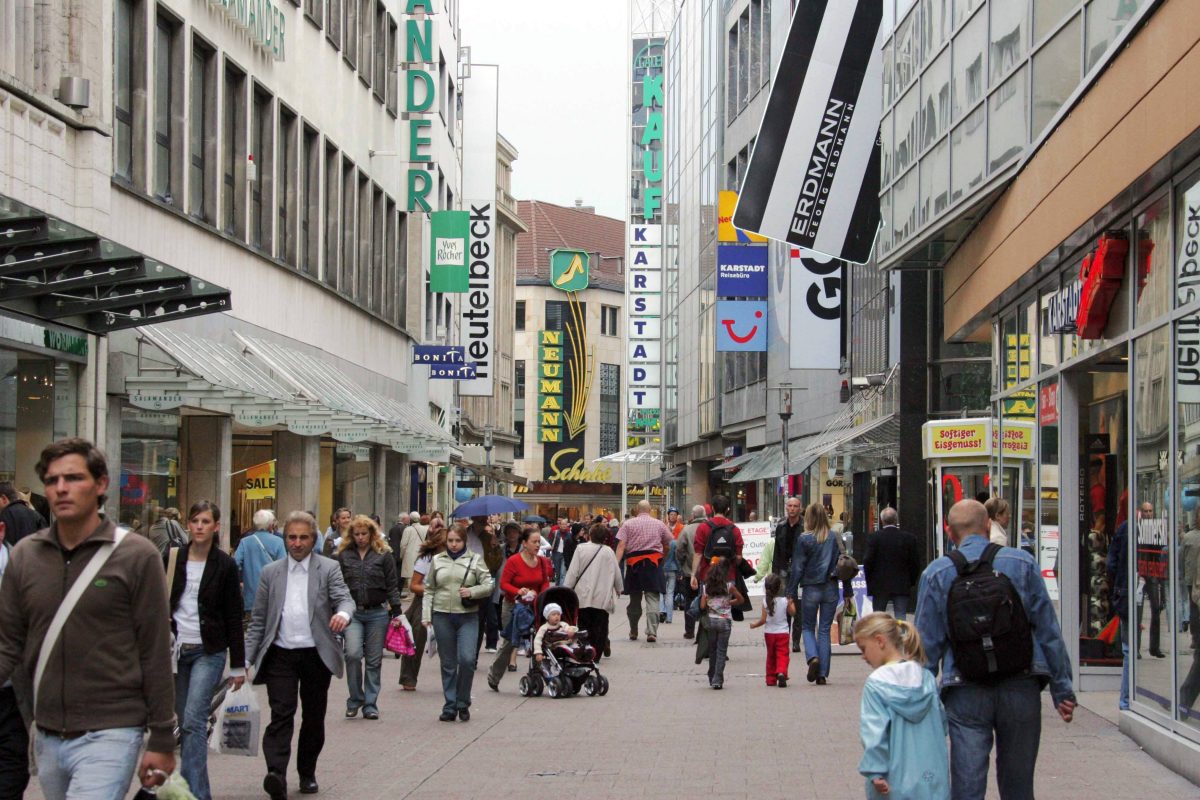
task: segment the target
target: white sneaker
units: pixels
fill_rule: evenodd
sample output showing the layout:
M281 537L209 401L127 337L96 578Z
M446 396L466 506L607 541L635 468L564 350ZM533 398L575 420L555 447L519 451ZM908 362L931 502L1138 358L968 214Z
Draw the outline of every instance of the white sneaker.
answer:
M493 654L497 652L497 648L490 647L486 647L484 651L484 652L488 653Z
M528 652L526 648L521 648L517 650L517 655L521 657L527 656Z

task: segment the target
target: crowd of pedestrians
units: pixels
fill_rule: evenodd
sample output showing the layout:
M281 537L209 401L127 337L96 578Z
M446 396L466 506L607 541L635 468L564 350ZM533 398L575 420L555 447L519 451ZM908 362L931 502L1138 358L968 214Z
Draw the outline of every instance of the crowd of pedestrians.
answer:
M697 639L697 663L707 659L709 686L722 689L733 624L751 610L745 579L765 580L766 597L751 628L763 628L767 686L788 687L791 653L803 648L808 682L825 686L831 674L831 628L839 602L855 602L839 588L848 555L823 506L790 499L756 570L743 559L743 534L730 517L730 499L718 494L684 520L673 509L660 521L645 500L624 520L503 521L494 515L447 521L442 514L404 513L385 535L376 518L340 507L323 533L311 512L291 511L280 524L271 510L259 510L231 556L220 547L222 510L209 500L196 500L185 516L164 512L143 534L118 527L101 513L110 482L104 455L84 439L66 439L47 446L38 464L52 525L7 483L0 487L0 559L0 796L20 798L28 782L30 734L46 798L122 798L132 780L152 788L177 769L197 798L212 798L206 766L213 697L248 680L265 687L269 717L262 734L263 788L273 800L286 797L297 714L296 771L300 793L315 793L332 679L346 676L345 718L380 719L381 665L390 628L405 628L413 647L400 663L400 687L415 691L423 658L437 652L442 682L441 721L470 721L474 677L482 650L492 657L486 684L497 692L535 626L537 598L551 587L563 584L578 596L578 629L586 632L597 659L610 656L609 617L625 594L631 637L653 644L678 607L684 611L684 638ZM881 512L881 528L866 538L864 568L875 611L856 622L851 635L872 671L864 686L860 722L864 753L860 766L867 797L976 798L985 794L992 744L1002 798L1032 798L1044 687L1063 720L1070 723L1075 706L1069 658L1038 567L1028 552L988 542L996 524L1006 525L1005 508L969 500L953 506L946 519L953 552L923 566L915 536L901 529L894 508Z

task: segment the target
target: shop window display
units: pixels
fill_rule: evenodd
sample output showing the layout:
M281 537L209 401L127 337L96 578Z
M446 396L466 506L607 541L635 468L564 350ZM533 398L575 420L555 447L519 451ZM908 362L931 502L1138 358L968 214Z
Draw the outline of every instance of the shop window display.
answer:
M1169 311L1171 304L1170 295L1171 249L1170 242L1171 228L1169 196L1164 196L1154 202L1137 217L1134 265L1134 270L1131 279L1136 281L1136 323L1141 324L1160 318Z
M178 411L150 411L124 404L121 409L122 421L120 464L119 520L135 531L148 531L157 519L159 508L179 508L181 504L178 494L180 417Z
M1170 470L1171 369L1170 328L1164 327L1136 340L1133 387L1136 485L1131 512L1130 534L1135 546L1133 601L1136 635L1129 645L1132 658L1136 652L1134 672L1134 697L1169 709L1173 692L1171 685L1172 628L1174 615L1167 601L1170 578L1170 530L1166 501L1169 496Z
M1127 374L1125 370L1124 349L1120 348L1105 355L1083 375L1080 387L1080 421L1078 433L1080 507L1078 523L1079 537L1080 665L1119 666L1122 660L1119 640L1106 641L1100 636L1116 615L1107 570L1107 559L1114 533L1125 522L1127 503Z
M1176 484L1174 494L1178 536L1176 543L1177 572L1176 605L1181 621L1174 638L1178 663L1176 668L1179 681L1178 702L1178 717L1200 730L1200 717L1195 708L1200 689L1200 562L1200 373L1184 364L1200 364L1200 313L1178 320L1176 327L1177 372L1175 414L1176 446L1178 455Z

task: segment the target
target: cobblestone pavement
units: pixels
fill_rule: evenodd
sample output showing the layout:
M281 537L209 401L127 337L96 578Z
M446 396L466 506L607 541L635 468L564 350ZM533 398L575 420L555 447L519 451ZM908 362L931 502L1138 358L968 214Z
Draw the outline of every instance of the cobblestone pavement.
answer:
M380 721L344 720L344 682L335 681L331 689L326 746L319 765L320 797L370 800L484 798L852 798L864 796L856 765L861 754L857 724L861 687L868 670L852 646L834 657L829 686L807 685L798 654L786 690L763 685L764 652L761 633L735 623L723 692L708 689L705 667L694 664L694 648L683 637L682 616L659 628L658 643L630 642L623 611L612 617L613 657L600 665L613 684L607 697L520 698L516 673L507 674L497 695L485 683L488 654L481 654L470 723L439 723L441 696L437 663L424 664L417 692L403 694L397 685L399 661L385 657ZM1099 715L1081 708L1071 726L1062 724L1046 698L1037 781L1039 798L1198 798L1200 789L1162 767ZM223 800L262 799L263 760L216 755L209 761L214 797ZM294 768L289 780L293 798L298 796ZM41 800L35 784L26 797Z

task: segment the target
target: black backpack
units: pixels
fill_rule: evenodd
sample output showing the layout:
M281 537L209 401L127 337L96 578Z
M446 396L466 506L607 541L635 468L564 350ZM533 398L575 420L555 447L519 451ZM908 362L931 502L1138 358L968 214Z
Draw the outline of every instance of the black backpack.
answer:
M958 572L949 590L947 606L948 637L956 666L965 679L975 682L987 683L1026 672L1031 668L1033 659L1032 631L1021 599L1008 577L995 571L992 562L1001 547L990 542L978 561L968 563L961 551L953 551L949 556Z
M729 524L717 526L710 523L710 530L703 554L705 560L710 561L714 558L733 558L736 553L735 531L733 525Z

